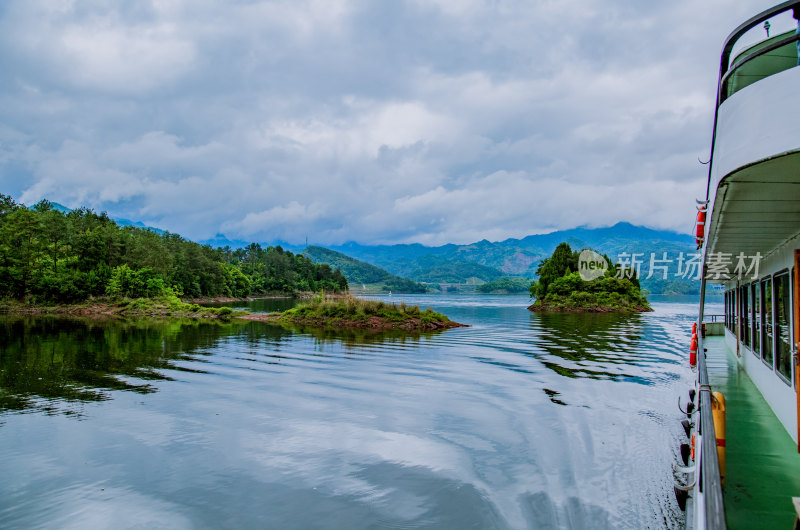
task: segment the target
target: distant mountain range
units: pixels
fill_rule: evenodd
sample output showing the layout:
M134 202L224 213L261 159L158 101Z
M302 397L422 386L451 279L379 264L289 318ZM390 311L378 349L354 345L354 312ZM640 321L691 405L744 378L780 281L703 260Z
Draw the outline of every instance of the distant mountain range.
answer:
M470 280L491 281L503 276L534 278L540 261L549 256L559 243L566 242L575 250L590 248L609 255L615 262L622 253L639 253L643 272L649 272L651 255L655 256L656 264L664 257L674 260L668 266L667 280L656 278L664 275L658 269L651 279L642 278L643 286L652 292L693 292L697 287L693 282L676 277L679 256L682 252L685 260L695 251L694 240L691 236L624 223L619 223L610 227L592 229L578 228L496 242L484 240L466 245L451 244L434 247L412 244L369 246L350 242L330 249L386 269L390 273L423 282L465 283Z
M414 262L424 257L432 256L443 258L449 263L458 262L476 263L495 270L505 275L534 277L539 260L549 256L559 243L568 242L574 249L591 248L607 254L613 259L622 252L650 252L653 247L662 248L666 251L693 251L694 238L669 231L656 230L627 223L619 223L614 226L594 229L578 228L537 235L528 236L522 239L509 239L498 242L481 241L465 245L450 244L436 247L427 247L420 244L410 244L371 246L360 245L352 242L329 248L364 261L378 265L396 274L414 270ZM487 271L476 271L481 279L488 281L495 278ZM416 277L412 272L409 277Z

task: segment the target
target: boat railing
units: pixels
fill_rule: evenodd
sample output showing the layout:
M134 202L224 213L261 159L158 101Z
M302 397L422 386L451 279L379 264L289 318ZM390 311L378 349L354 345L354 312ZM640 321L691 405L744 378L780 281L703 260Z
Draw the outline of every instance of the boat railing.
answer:
M800 7L800 0L789 0L773 7L753 17L742 24L727 37L721 56L710 158L706 199L709 199L717 129L720 105L736 91L769 76L798 65L798 51L795 50L791 56L787 55L789 49L800 42L800 34L787 33L751 47L749 52L741 54L732 65L730 61L734 46L743 35L750 30L776 16Z
M723 530L727 528L726 524L715 429L712 412L712 392L707 372L705 350L703 346L703 333L698 333L698 353L697 357L698 381L698 412L699 416L696 426L696 430L700 436L699 462L696 462L697 468L697 476L696 487L703 496L705 528L711 530ZM701 327L702 315L697 327Z
M736 58L734 63L730 64L733 49L739 39L750 30L776 16L800 6L800 0L791 0L778 5L753 17L738 27L726 40L721 57L717 106L738 90L760 79L798 65L798 56L796 48L793 44L800 40L800 34L793 32L787 32L757 44L751 47ZM736 78L737 73L747 65L752 70L743 74L748 79L738 83L732 83ZM760 64L754 66L754 61Z
M734 93L760 80L798 65L797 61L796 42L800 39L800 35L792 31L776 37L773 41L756 48L739 58L734 63L721 79L720 84L720 104Z
M715 323L717 322L724 321L725 315L723 314L705 314L703 319L707 322Z

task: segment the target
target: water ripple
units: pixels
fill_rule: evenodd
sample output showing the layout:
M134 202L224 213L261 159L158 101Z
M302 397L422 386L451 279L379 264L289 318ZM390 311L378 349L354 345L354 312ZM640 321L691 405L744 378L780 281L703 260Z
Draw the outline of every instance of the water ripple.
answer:
M0 458L5 467L0 492L0 527L111 526L123 528L156 523L178 527L297 528L678 528L683 518L672 497L670 466L683 435L674 398L690 384L686 342L695 306L690 303L657 303L655 313L636 315L538 315L526 311L526 296L419 296L383 298L432 307L471 327L412 337L293 332L259 323L115 326L75 322L4 320L0 354Z

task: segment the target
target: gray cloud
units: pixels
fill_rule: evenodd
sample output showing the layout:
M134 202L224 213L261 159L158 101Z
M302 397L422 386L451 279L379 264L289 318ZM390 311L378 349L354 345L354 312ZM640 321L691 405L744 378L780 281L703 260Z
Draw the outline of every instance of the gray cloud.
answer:
M224 2L176 0L132 3L100 0L79 2L8 1L0 10L0 165L1 190L31 204L44 197L71 206L85 205L200 239L219 233L250 240L334 243L352 240L368 243L420 242L432 244L504 238L579 225L604 226L621 220L684 231L691 229L694 197L704 195L705 169L696 158L708 156L718 55L724 36L743 20L771 3L751 0L731 6L721 0L646 3L620 0L539 1L419 0L377 2L338 0Z

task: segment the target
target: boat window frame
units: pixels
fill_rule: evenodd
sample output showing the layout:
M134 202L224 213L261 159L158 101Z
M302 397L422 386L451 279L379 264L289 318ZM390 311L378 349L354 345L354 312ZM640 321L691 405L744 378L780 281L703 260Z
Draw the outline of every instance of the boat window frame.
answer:
M761 313L761 305L763 304L763 300L760 295L760 281L757 281L750 284L751 298L751 306L750 310L751 318L751 352L759 358L761 358ZM758 293L758 304L756 304L756 296ZM758 305L758 313L756 311L756 305ZM758 321L759 326L755 327ZM755 318L758 315L758 320Z
M725 315L725 325L728 330L733 333L735 328L734 324L735 320L735 309L736 311L735 302L735 295L736 291L735 287L726 291L725 296L726 296L725 307L726 308Z
M741 332L743 336L739 338L744 346L752 350L751 335L752 318L750 313L752 305L751 303L750 288L750 284L749 283L740 286L740 312L742 320Z
M725 328L728 328L728 323L729 303L728 292L729 291L725 290L724 295L724 324Z
M798 273L796 264L797 262L795 256L795 265L789 266L789 295L791 302L789 309L790 316L792 320L789 326L789 335L792 340L791 360L789 363L792 369L791 381L789 383L796 393L798 391L797 378L797 366L795 357L798 353L798 347L797 342L800 338L795 335L797 332L795 318L796 303L795 296L800 295L795 288L795 282L798 280L796 274Z
M760 357L763 363L775 371L774 363L775 359L774 348L775 350L774 331L774 296L773 275L770 274L763 277L759 280L761 295L761 353ZM767 317L767 293L769 293L769 320ZM766 285L769 281L769 287ZM768 332L771 328L772 332Z
M727 289L724 293L724 325L726 329L730 330L729 322L730 304L730 298L729 293L731 292Z
M773 304L774 309L773 312L774 371L783 382L792 388L792 381L788 379L793 378L793 338L793 314L792 316L793 300L792 284L793 272L788 268L784 268L772 274ZM789 293L789 313L786 317L786 325L789 329L789 378L786 377L778 368L778 340L775 340L777 325L777 307L778 303L776 281L780 277L786 277L788 281Z
M790 386L797 391L797 381L795 356L797 351L797 342L798 338L794 335L796 331L795 326L795 309L796 301L795 302L796 291L795 286L797 270L796 272L796 266L793 265L790 269L790 297L791 301L790 308L791 319L790 330L790 335L792 340L791 344L792 348L791 353L792 356L790 365L792 370L791 377Z

